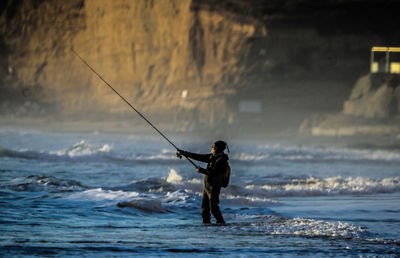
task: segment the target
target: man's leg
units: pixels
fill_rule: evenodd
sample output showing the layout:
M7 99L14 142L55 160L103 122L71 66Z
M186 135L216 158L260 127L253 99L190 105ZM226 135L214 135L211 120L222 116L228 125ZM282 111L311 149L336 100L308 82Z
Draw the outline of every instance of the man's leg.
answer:
M219 206L219 201L220 187L213 187L212 191L211 192L210 201L211 211L213 215L216 219L217 223L225 223L221 212Z
M210 202L209 197L205 189L203 190L202 201L202 215L203 223L211 223L210 218Z

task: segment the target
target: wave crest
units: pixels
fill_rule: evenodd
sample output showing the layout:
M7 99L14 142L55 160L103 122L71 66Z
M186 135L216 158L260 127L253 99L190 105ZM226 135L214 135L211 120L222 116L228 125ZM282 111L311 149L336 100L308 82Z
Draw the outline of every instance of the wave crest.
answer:
M112 151L112 147L110 145L106 144L99 147L95 147L89 144L82 140L76 144L69 148L61 150L55 151L42 151L30 150L26 149L16 150L8 149L0 147L0 157L20 158L25 159L33 159L49 161L55 162L62 161L67 161L71 162L76 161L89 161L93 162L100 161L108 161L116 158L111 155Z
M99 153L108 153L112 151L112 147L110 145L106 144L102 145L102 146L97 148L92 146L84 141L85 140L81 140L80 142L65 150L56 151L54 152L50 152L50 154L54 154L60 156L76 157L83 156L87 156Z
M81 192L74 193L69 196L69 199L74 199L92 201L123 201L129 199L133 197L138 197L140 193L136 192L128 192L120 190L116 191L110 190L104 190L101 188L97 188L95 189L91 189Z
M28 177L17 178L11 181L11 184L4 186L15 191L34 192L46 191L49 192L69 192L82 190L88 188L79 182L74 180L62 179L51 176L43 175L33 175Z
M387 178L381 179L374 179L359 177L351 178L353 177L344 178L339 176L337 177L331 177L323 179L312 177L305 179L293 179L290 183L274 185L275 184L268 184L260 186L250 185L245 186L247 190L256 190L261 191L270 196L310 196L329 195L352 194L367 194L390 193L400 191L400 177Z
M308 219L304 218L296 218L292 219L288 219L282 222L276 223L265 223L262 228L269 234L282 235L294 235L312 237L335 237L352 239L355 238L361 238L366 232L363 228L355 226L354 225L338 221L339 222L329 222L321 220Z

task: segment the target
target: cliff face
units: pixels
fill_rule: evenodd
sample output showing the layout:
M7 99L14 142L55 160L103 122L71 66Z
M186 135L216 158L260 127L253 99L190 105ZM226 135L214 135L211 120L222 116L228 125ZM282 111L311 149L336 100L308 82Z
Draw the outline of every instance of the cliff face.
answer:
M66 73L71 72L70 65L66 64L65 56L69 55L69 49L73 36L82 28L83 18L81 10L83 6L82 1L70 1L63 3L55 1L3 1L0 10L0 43L2 47L0 51L1 60L0 73L0 102L0 110L3 115L19 116L34 115L43 115L56 107L62 108L56 102L64 96L57 94L62 89L67 90L69 77Z
M32 103L31 97L56 108L58 114L65 116L75 116L80 113L85 113L82 117L88 117L88 113L121 116L128 113L128 107L107 87L71 52L72 47L99 73L124 96L142 111L170 118L172 113L179 113L183 109L210 124L210 113L217 109L216 116L228 117L224 97L235 91L234 85L225 83L237 81L243 69L243 65L239 61L244 58L249 50L248 37L265 34L265 29L255 20L238 21L238 16L203 10L193 5L192 1L154 1L142 0L138 1L76 0L72 1L11 1L1 16L2 22L1 33L4 44L8 45L7 61L3 63L4 83L12 84L15 92L25 92L31 96L20 96Z
M87 120L122 119L136 117L122 101L73 54L71 48L75 49L88 63L137 108L156 121L165 121L177 126L181 130L229 128L245 133L257 131L263 134L267 131L280 132L288 128L296 128L303 119L315 112L341 112L343 102L347 100L355 81L369 70L369 50L373 45L392 45L399 42L399 36L393 32L399 29L400 19L395 10L400 8L398 1L352 0L302 1L266 0L255 1L237 0L114 0L74 0L66 1L44 0L9 0L0 2L0 115L8 117L39 116ZM356 99L350 98L344 112L357 113L360 109ZM366 103L381 96L370 91ZM257 108L242 109L247 102Z

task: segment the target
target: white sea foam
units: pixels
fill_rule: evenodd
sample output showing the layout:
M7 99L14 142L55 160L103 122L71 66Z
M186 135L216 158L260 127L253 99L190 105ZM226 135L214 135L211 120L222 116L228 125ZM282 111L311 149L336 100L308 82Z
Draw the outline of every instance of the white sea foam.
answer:
M400 245L400 239L391 239L375 238L367 238L366 240L370 242L374 242L380 244L385 244L385 245L389 244Z
M263 154L257 153L259 154L243 153L237 153L239 154L235 154L230 157L234 160L247 161L256 161L268 159L271 156L268 154Z
M388 161L395 160L400 161L400 153L396 151L382 150L368 150L356 149L334 148L322 150L322 154L324 154L324 159L345 160L379 160Z
M171 155L175 154L175 151L172 149L163 149L162 148L161 153L166 154L171 154Z
M135 192L116 191L108 190L104 190L101 188L97 188L95 189L91 189L81 192L74 193L69 196L70 199L86 200L95 201L104 201L102 200L111 201L121 201L128 200L131 198L140 196L139 195L139 193Z
M121 208L133 208L147 212L168 212L163 206L161 200L154 199L148 196L142 196L137 192L116 191L108 190L104 190L101 188L95 188L97 189L92 189L81 192L74 193L69 195L68 199L73 199L81 201L88 201L105 202L109 205L116 205Z
M260 186L250 185L245 186L247 190L261 190L269 196L308 196L323 195L346 194L365 194L390 193L400 191L400 177L378 179L374 179L359 177L352 177L344 178L339 176L337 177L331 177L323 179L311 177L304 179L293 179L290 183L284 184L268 184Z
M191 179L187 181L189 184L202 184L202 180L195 178Z
M194 195L191 190L187 189L181 190L183 189L172 192L167 192L167 193L163 199L163 202L168 203L175 203L180 202L185 203L194 198Z
M303 155L297 154L299 155L276 155L273 157L274 159L283 160L310 160L315 158L314 156L309 154Z
M241 152L231 155L232 160L245 161L258 161L256 162L275 160L294 160L292 161L307 160L323 161L326 160L343 160L358 161L365 160L380 161L378 160L387 161L400 161L400 152L387 150L368 150L360 149L338 148L334 147L328 148L302 147L291 146L285 147L278 145L271 146L269 145L258 149L256 153L252 152L253 150L249 152Z
M364 239L368 233L364 228L340 221L332 221L319 220L304 218L299 218L299 217L290 219L275 215L267 214L235 214L235 220L239 222L229 230L235 230L249 232L249 233L254 232L271 235L290 235L310 237L322 237L345 238L355 238ZM252 221L249 224L248 221Z
M41 151L31 150L26 148L22 148L18 150L5 149L0 146L0 156L5 156L14 158L35 159L53 161L57 161L61 160L66 161L102 161L112 159L112 147L107 144L102 145L98 147L95 147L89 144L82 140L76 144L69 148L55 151Z
M127 158L129 160L145 161L164 160L162 161L169 160L176 160L176 156L174 151L169 149L163 149L159 152L161 153L141 154L134 154Z
M188 180L184 179L174 168L170 169L168 177L166 178L166 182L173 185L174 188L186 189L188 191L200 193L202 190L202 186L203 184L201 179L197 178L188 179ZM163 187L162 187L157 191L169 191Z
M183 180L182 176L181 176L172 168L171 168L168 176L166 181L169 183L174 184L183 184L182 178Z
M328 160L351 161L391 161L400 162L400 152L396 151L382 150L370 150L339 148L325 148L297 147L295 146L289 147L278 146L268 146L264 148L253 150L249 152L244 151L233 153L230 156L233 161L253 162L288 161L296 162L301 161L310 161L325 162ZM69 148L53 151L43 151L33 150L25 147L18 150L6 149L0 147L0 156L18 157L29 159L43 159L53 161L59 160L100 162L109 161L125 161L129 162L142 161L157 162L155 161L170 162L177 161L173 150L169 149L163 149L153 152L146 153L118 154L114 152L113 148L110 144L94 145L88 143L83 139Z
M227 189L223 189L221 197L229 199L233 203L254 205L258 204L262 205L266 205L277 203L270 199L272 197L297 196L320 196L331 195L368 194L391 193L400 191L400 177L396 177L380 179L375 179L360 177L347 177L336 176L338 177L319 178L313 177L292 179L286 183L275 183L260 185L249 184L244 187L232 184ZM170 169L166 182L180 188L188 189L194 192L201 192L202 180L195 178L186 180L174 169ZM163 192L169 190L161 188L156 192Z
M360 238L365 231L365 230L360 227L355 226L347 223L340 222L329 222L321 220L308 219L302 218L295 218L273 223L264 223L261 227L266 233L280 235L297 235L302 236L321 237L330 237L353 238Z
M175 160L176 158L172 155L167 155L164 153L158 153L160 154L148 155L141 155L143 154L137 155L131 155L127 160L143 161L147 161L164 160Z
M279 202L278 201L267 198L263 198L252 196L240 196L226 195L222 195L223 199L230 204L235 205L254 206L270 206L279 204Z
M113 147L109 144L105 144L98 146L94 146L82 140L69 148L52 151L39 151L26 148L22 148L18 150L5 149L0 146L0 156L6 156L14 158L35 159L53 161L78 161L76 162L85 161L94 162L125 161L129 162L142 161L163 161L176 160L176 158L166 150L162 150L161 153L153 154L136 154L129 156L119 155L113 151Z
M80 142L76 144L72 147L67 149L53 152L50 152L50 154L55 154L59 156L77 157L82 156L87 156L99 153L108 153L112 151L112 150L111 146L107 144L103 145L102 146L97 148L92 146L84 141L85 140L81 140Z

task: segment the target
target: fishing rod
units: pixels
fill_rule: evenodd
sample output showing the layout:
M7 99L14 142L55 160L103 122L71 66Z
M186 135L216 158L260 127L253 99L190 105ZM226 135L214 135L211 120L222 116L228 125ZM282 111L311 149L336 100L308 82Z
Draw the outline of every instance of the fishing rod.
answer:
M112 90L127 104L140 116L154 129L177 150L181 150L171 141L158 129L143 115L131 104L110 85L103 77L99 74L72 48L71 47L72 52L85 64ZM200 167L194 163L190 158L184 155L183 155L191 164L197 168Z

